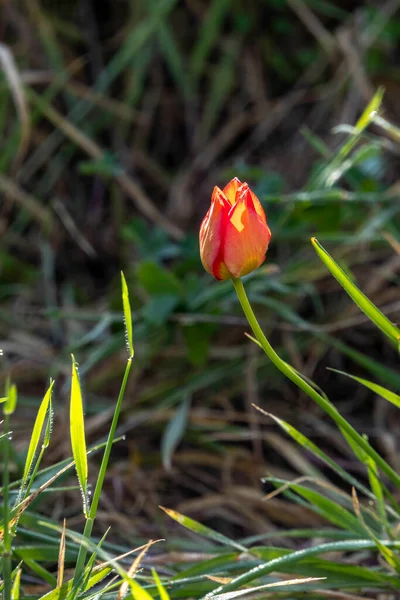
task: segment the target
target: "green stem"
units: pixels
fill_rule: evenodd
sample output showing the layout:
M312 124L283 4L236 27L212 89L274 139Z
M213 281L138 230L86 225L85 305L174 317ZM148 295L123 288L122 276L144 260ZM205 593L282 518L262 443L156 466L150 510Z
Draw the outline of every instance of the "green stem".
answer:
M111 451L114 440L120 412L130 371L132 363L132 357L130 357L127 363L117 402L114 414L110 428L100 468L89 512L89 516L86 521L83 533L84 539L89 540L91 536L103 485L107 469ZM81 543L79 550L74 577L74 586L83 573L87 552L87 546Z
M10 442L9 437L10 433L9 428L9 415L5 412L4 421L3 455L3 523L4 527L3 550L3 600L10 600L11 596L12 584L11 580L12 574L11 547L11 543L12 539L9 527L9 470Z
M254 334L262 348L273 364L290 380L304 392L327 414L335 421L337 425L357 443L357 445L365 451L396 486L400 489L400 477L374 449L370 445L346 420L329 401L320 394L306 381L288 364L279 357L268 341L259 324L250 304L241 280L239 279L233 279L233 283L239 300L245 315Z

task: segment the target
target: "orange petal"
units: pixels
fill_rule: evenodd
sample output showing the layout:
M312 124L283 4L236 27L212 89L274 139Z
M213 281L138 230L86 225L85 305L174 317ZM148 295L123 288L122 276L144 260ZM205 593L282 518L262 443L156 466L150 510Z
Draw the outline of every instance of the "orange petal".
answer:
M231 275L236 278L246 275L258 267L263 263L270 239L271 234L264 218L259 213L253 199L251 192L247 186L244 190L235 206L230 210L228 222L226 226L225 234L222 251L223 257L223 261Z
M236 195L237 191L240 187L242 184L239 179L235 177L224 187L223 192L231 205L232 206L235 204L236 200Z
M214 267L217 258L220 252L224 229L228 213L230 206L223 193L218 187L214 187L212 197L211 206L204 219L201 225L199 238L200 242L200 255L202 263L206 271L219 278L214 272Z
M249 192L254 206L254 208L263 221L266 222L266 216L263 208L258 198L251 189L248 185L247 183L243 183L240 187L238 191L238 198L239 200L242 195L243 194L247 194L247 192Z

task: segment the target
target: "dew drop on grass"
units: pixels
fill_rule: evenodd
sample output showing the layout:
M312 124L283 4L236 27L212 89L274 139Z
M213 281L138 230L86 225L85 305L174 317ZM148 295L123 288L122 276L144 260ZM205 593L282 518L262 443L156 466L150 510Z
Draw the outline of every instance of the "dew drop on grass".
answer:
M122 435L121 438L122 441L125 441L126 439L126 435Z
M14 434L10 431L9 433L8 431L7 437L9 441L12 441L13 435Z

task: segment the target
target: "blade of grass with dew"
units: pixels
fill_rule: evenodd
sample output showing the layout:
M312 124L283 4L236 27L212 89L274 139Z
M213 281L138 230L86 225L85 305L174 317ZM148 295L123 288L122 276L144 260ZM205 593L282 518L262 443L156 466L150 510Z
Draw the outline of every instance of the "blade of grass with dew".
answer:
M84 422L84 417L82 395L77 366L74 356L72 354L72 372L71 385L70 408L70 435L72 451L79 483L81 490L83 501L83 510L86 517L89 517L89 504L87 483L88 479L88 466L86 446Z
M123 308L125 328L128 347L129 354L129 358L133 358L134 354L133 338L133 334L132 317L130 304L129 299L129 293L125 277L121 270L122 299L123 303Z
M222 534L221 534L198 522L174 510L160 506L161 509L171 518L191 531L199 535L218 543L235 548L243 552L249 552L249 549Z
M365 315L390 339L397 344L400 337L400 330L394 325L387 318L357 287L321 245L316 238L312 238L311 241L318 256L347 293Z
M329 368L330 371L334 372L349 378L356 381L397 407L400 408L400 395L397 394L380 385L373 382L360 377L354 376L345 372L335 369Z
M21 491L25 488L33 463L37 451L46 417L48 414L49 407L51 406L51 398L54 385L54 381L51 381L49 387L44 396L39 408L33 428L24 468L21 485Z
M117 401L104 452L94 491L89 513L85 525L82 539L88 542L91 537L94 521L96 517L98 505L106 473L120 413L123 399L131 368L134 354L132 327L132 319L128 291L125 278L121 272L122 294L122 298L126 330L126 334L129 345L129 355ZM84 570L87 551L87 545L82 542L80 547L75 569L74 578L74 584L75 588L80 577Z

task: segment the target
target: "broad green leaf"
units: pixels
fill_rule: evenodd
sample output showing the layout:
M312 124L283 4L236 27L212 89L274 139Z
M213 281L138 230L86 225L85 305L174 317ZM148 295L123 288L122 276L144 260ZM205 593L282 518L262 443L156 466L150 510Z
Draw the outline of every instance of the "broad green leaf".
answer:
M52 393L54 384L52 380L48 389L40 405L33 428L26 458L22 480L21 488L24 488L31 470L35 456L37 451L46 417L50 406Z
M78 478L83 498L83 506L84 514L88 517L89 506L87 490L88 470L87 456L84 425L84 419L82 395L81 390L78 373L77 364L72 354L72 373L71 386L70 409L70 435L72 452L75 463Z
M159 506L163 511L174 520L195 533L202 536L224 545L238 549L243 552L248 552L249 550L244 546L211 529L192 519L174 510Z
M125 324L126 334L128 345L129 355L131 359L134 355L133 337L132 324L132 319L128 288L126 282L123 272L121 272L122 291L122 295L124 318Z
M159 594L160 600L170 600L169 594L168 594L161 581L155 569L153 567L152 572L152 576L156 583L158 592Z
M178 407L173 417L168 424L164 431L161 443L161 450L163 466L166 470L170 470L171 466L171 458L184 433L186 427L190 403L190 396L187 396Z
M328 369L330 370L350 378L354 380L363 385L378 395L385 399L399 408L400 408L400 396L397 394L380 385L360 377L354 376L339 370L333 369Z
M316 238L312 238L311 240L315 250L319 257L329 270L352 299L357 305L375 325L393 341L398 344L400 336L400 330L394 325L388 319L357 287L349 278L345 273L320 244Z
M15 384L8 385L6 401L3 409L4 415L12 415L15 410L17 402L17 389Z

